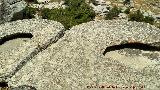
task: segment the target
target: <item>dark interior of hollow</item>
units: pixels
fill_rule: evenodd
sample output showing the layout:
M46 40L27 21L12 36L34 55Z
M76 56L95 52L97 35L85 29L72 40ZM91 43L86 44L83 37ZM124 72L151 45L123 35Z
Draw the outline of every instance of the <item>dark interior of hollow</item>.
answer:
M5 36L4 37L0 39L0 45L1 45L10 40L16 39L19 38L32 38L34 36L30 33L15 33L17 34L13 34Z
M108 52L116 50L118 50L126 48L134 49L138 49L146 51L160 51L160 47L152 46L148 44L138 43L127 43L125 44L116 45L108 47L107 47L103 53L104 56L107 52Z
M4 88L2 87L8 87L8 83L6 82L0 82L0 87Z

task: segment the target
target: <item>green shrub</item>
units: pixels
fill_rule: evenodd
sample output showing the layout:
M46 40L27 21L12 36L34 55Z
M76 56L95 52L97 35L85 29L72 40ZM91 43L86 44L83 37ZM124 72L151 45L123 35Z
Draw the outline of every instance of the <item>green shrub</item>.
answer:
M108 13L105 18L105 19L110 20L115 18L113 17L118 17L119 13L121 13L121 9L119 9L119 8L115 6L115 7L112 8Z
M23 16L25 19L29 19L34 18L34 16L36 13L37 9L35 8L29 7L27 7L24 9Z
M36 13L36 8L29 7L27 6L26 8L21 11L14 14L12 20L12 21L25 19L29 19L34 18L34 14Z
M137 10L136 12L129 14L129 21L135 21L140 22L144 22L152 24L154 23L154 18L149 16L144 17L142 13L139 11L141 10Z
M154 24L154 20L155 20L153 17L147 16L144 18L144 22L149 23L153 25Z
M43 20L44 19L54 20L59 22L63 24L66 29L68 29L72 27L73 26L86 22L93 20L95 16L95 13L94 12L89 5L85 3L85 0L65 0L65 3L68 7L65 9L59 8L61 9L47 9L45 8L38 12L42 15ZM14 14L13 18L12 19L12 20L25 19L29 19L34 18L35 12L36 14L37 9L29 7L26 7L25 9L20 12Z
M65 9L59 8L61 9L43 9L42 12L42 18L45 19L54 20L59 22L63 24L66 29L68 29L72 27L73 26L86 22L93 20L93 19L95 16L95 14L93 10L86 4L84 0L66 0L65 3L68 7Z
M130 12L130 8L127 8L124 12L124 13L129 14Z
M160 29L160 25L155 26Z
M85 3L85 0L65 0L65 5L66 5L72 8L72 7L76 7L75 8L79 6L80 6Z
M31 3L38 3L38 1L36 0L25 0L26 2Z
M14 13L12 18L11 21L22 20L24 18L23 15L24 10L21 11L16 13Z
M126 4L130 4L130 0L124 0L123 4L126 5Z
M97 6L98 5L96 1L97 0L91 0L88 2L92 3Z
M144 16L143 15L140 11L141 10L137 10L136 12L129 14L129 21L133 21L142 22L144 20Z

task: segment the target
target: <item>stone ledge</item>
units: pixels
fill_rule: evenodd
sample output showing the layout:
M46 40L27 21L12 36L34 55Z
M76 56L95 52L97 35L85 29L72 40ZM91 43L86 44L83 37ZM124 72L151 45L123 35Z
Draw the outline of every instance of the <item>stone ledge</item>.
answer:
M34 36L28 42L24 43L15 51L11 51L12 53L10 61L11 62L13 63L9 64L8 64L4 62L1 62L1 64L4 63L7 65L5 66L10 68L4 68L3 70L0 70L3 72L0 72L0 78L2 79L6 79L11 77L20 69L24 66L27 61L31 59L37 54L48 47L49 46L54 43L58 41L58 39L62 37L64 32L64 27L59 23L55 21L44 20L40 20L32 19L30 20L21 20L9 23L7 23L0 25L0 39L4 37L5 36L18 33L30 33ZM3 58L0 58L2 60L7 58L2 56L0 56ZM17 53L18 54L14 55L16 51ZM8 57L10 57L9 55Z
M134 38L132 39L144 43L148 43L159 42L160 38L160 30L148 24L143 23L133 22L122 21L112 20L113 21L107 20L109 21L93 21L81 24L73 27L69 30L65 32L65 34L57 43L53 44L42 52L38 53L38 55L30 61L18 72L8 82L9 86L17 87L22 85L26 85L33 86L38 90L55 90L53 89L60 90L90 90L86 88L92 84L99 85L105 84L106 85L110 85L127 86L136 85L134 86L145 85L147 90L158 90L159 86L159 81L160 76L158 72L158 66L152 74L153 68L149 68L145 70L144 69L138 70L136 68L132 67L128 64L128 66L123 63L127 62L122 63L117 60L124 59L119 57L116 59L101 55L106 47L120 44L123 40L128 40L128 38ZM137 63L144 64L135 59L130 59L135 61ZM150 60L151 59L146 59L143 61ZM99 88L95 88L96 90ZM128 61L130 60L125 60Z

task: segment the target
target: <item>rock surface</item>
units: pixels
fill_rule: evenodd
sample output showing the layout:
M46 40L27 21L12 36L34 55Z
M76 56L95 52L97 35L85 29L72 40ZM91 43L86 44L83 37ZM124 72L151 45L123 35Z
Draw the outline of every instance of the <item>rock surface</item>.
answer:
M35 87L24 85L20 86L11 88L11 90L37 90Z
M53 2L45 4L30 4L29 6L33 8L37 8L41 9L45 8L52 9L57 8L61 8L65 9L67 7L65 6L63 1L59 2L61 3L57 2Z
M12 18L14 13L18 12L24 9L27 5L25 1L23 0L0 0L0 4L1 2L0 7L0 17L1 15L0 20L0 24L6 22L10 21Z
M134 88L134 87L138 89L143 88L146 90L160 90L160 80L159 51L152 51L144 52L150 54L157 53L154 57L159 58L156 60L148 59L139 62L140 59L136 61L136 59L132 59L126 60L121 62L122 57L115 58L111 56L111 53L116 52L114 53L122 52L119 54L128 53L124 56L132 58L134 54L135 55L141 55L141 59L142 57L146 58L143 50L134 50L132 49L115 51L107 52L104 57L103 53L107 47L121 44L124 41L129 41L131 40L142 43L147 44L149 43L160 42L160 30L157 28L148 24L137 22L131 22L120 20L120 21L115 20L111 21L93 21L76 26L72 27L71 30L65 32L65 35L57 41L58 42L51 45L51 46L39 53L16 73L13 77L7 79L10 86L18 87L19 86L26 85L35 87L38 90L84 90L91 89L107 88L110 84L120 89L129 88ZM142 67L136 63L143 64L143 61L149 63L141 66L144 66ZM132 66L129 60L135 60L134 64ZM114 87L110 87L111 90Z
M14 48L13 48L10 50L3 52L1 52L0 57L1 62L0 63L0 79L4 80L5 79L12 77L17 71L23 67L27 61L33 58L36 54L40 52L51 44L56 42L64 31L64 27L59 23L55 21L44 20L40 20L34 19L29 20L25 19L27 20L21 20L14 22L2 24L0 26L0 42L2 42L2 40L4 37L8 37L12 35L24 33L29 33L33 35L33 37L29 40L28 40ZM4 48L2 43L2 46L0 47L0 51L3 51Z

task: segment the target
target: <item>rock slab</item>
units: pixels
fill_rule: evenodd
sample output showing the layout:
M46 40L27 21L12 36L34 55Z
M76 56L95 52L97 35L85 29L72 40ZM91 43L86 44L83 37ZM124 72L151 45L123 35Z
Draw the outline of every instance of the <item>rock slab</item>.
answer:
M115 86L120 89L126 88L130 87L130 88L134 87L137 89L143 88L146 90L160 90L160 82L159 63L157 60L155 64L147 65L139 70L131 66L125 62L121 62L113 58L108 56L104 56L103 53L106 48L107 47L120 44L124 41L134 40L135 41L140 42L145 44L148 43L160 42L160 30L157 28L148 24L137 22L119 21L115 20L111 21L108 21L93 21L72 27L71 30L65 32L65 35L55 43L43 51L39 53L31 60L20 70L15 74L12 78L8 79L9 85L16 87L23 85L27 85L35 87L38 90L88 90L93 89L106 88L110 85Z

